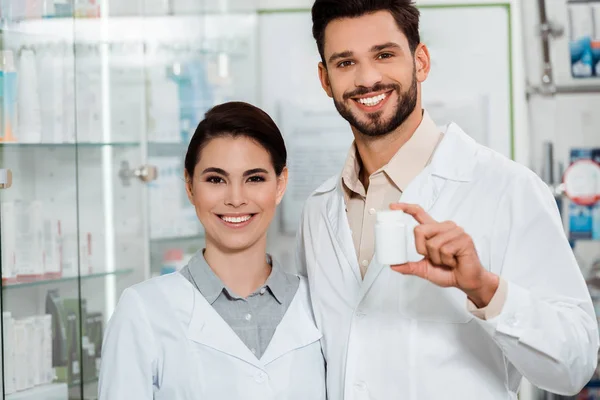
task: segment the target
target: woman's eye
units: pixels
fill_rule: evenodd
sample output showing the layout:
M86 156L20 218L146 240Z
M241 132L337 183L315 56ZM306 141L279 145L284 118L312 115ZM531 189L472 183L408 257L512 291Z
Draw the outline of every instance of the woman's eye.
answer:
M224 183L224 180L222 178L214 176L215 177L209 177L205 180L208 182L213 184L217 184Z
M265 180L266 179L260 176L253 176L248 179L249 182L264 182Z

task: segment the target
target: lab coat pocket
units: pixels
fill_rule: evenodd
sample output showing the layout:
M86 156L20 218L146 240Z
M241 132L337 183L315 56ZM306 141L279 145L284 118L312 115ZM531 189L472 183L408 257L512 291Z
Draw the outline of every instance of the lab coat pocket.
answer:
M399 300L399 313L409 318L429 322L452 323L468 323L474 316L467 310L467 298L465 293L456 288L443 288L433 284L426 280L415 276L401 276L399 278L399 287L397 289Z

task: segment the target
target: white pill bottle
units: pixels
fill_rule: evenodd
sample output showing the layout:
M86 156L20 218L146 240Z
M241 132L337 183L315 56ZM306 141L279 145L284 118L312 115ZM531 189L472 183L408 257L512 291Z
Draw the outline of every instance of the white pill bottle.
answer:
M378 211L376 218L375 233L375 248L376 258L379 263L385 265L392 265L403 264L408 261L407 254L406 235L407 237L406 217L405 212L398 210Z

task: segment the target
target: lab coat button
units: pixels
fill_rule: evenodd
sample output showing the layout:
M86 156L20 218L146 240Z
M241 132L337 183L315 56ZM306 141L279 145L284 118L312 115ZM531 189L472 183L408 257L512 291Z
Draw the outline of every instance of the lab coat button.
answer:
M264 286L262 289L261 287L260 294L263 295L264 295L265 291L266 293L266 289Z
M355 388L359 391L364 391L366 388L366 384L363 382L359 382L355 383Z
M260 383L264 383L266 379L266 374L263 372L258 372L255 376L255 382Z
M361 310L357 310L356 315L357 318L364 318L362 317L366 316L366 313L365 312Z
M371 208L370 210L369 208L369 213L370 215L374 215L376 213L376 209L375 208Z
M363 260L362 262L362 266L365 267L367 267L369 264L368 260Z
M252 319L252 315L249 313L245 315L245 319L248 321L250 321Z

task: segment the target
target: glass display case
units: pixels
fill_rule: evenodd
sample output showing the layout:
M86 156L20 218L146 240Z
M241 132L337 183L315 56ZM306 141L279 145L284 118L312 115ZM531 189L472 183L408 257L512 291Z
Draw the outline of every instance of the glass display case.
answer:
M257 101L257 12L253 1L149 0L1 0L0 5L0 210L1 330L0 399L96 399L103 332L123 289L138 282L180 268L194 252L203 246L203 232L185 194L183 182L183 161L189 140L204 112L213 105L228 100Z

